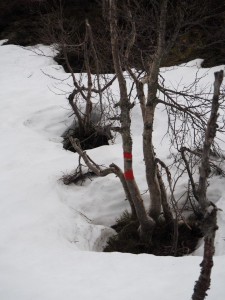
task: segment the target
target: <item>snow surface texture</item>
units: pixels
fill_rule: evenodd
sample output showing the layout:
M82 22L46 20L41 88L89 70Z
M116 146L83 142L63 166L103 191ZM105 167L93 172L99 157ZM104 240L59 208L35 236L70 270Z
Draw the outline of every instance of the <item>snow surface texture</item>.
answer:
M128 207L118 179L111 175L105 178L97 178L92 181L88 181L82 186L65 186L58 180L63 174L71 172L77 166L77 154L63 150L60 137L68 125L69 107L64 95L56 96L51 90L58 91L57 86L61 83L43 73L47 73L65 80L69 76L52 60L53 51L47 47L39 47L47 56L37 55L28 48L24 49L16 45L0 46L0 134L1 146L0 165L1 169L0 186L0 300L75 300L90 300L95 299L104 300L165 299L170 300L190 299L195 281L199 275L199 264L202 260L201 256L189 256L180 258L166 257L156 257L152 255L140 255L93 252L101 251L107 240L114 232L110 227L118 216ZM216 254L212 277L212 286L207 299L212 300L225 299L224 279L225 275L225 203L224 179L214 178L211 182L209 193L212 200L223 210L218 213L219 228L216 238ZM201 69L199 59L186 65L161 71L165 77L174 84L184 76L186 81L190 81L196 73L206 74L204 81L213 82L213 72L222 68ZM136 177L142 191L146 189L144 178L144 165L140 146L142 126L139 108L135 107L133 114L133 131L135 164L134 169ZM122 167L122 149L119 137L116 144L87 151L89 155L97 162L108 165L113 161ZM164 112L158 112L155 125L156 147L161 158L167 161L169 154L166 139L162 140L165 128L164 119ZM197 255L202 255L202 244L196 251ZM65 84L64 89L69 88Z

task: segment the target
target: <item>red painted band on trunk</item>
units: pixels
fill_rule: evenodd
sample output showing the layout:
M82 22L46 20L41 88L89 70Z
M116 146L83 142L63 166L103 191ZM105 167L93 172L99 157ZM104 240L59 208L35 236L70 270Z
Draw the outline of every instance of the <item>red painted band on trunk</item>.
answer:
M124 172L124 176L126 180L134 180L133 170L131 169L129 170L128 170Z
M126 152L124 152L124 158L127 159L131 160L132 158L132 153Z

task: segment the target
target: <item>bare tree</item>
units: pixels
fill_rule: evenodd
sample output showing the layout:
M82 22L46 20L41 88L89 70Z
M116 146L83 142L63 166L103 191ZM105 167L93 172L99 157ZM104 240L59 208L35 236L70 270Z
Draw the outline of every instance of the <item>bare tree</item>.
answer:
M132 142L130 126L131 126L130 111L133 106L128 96L126 81L124 77L123 71L123 67L121 64L121 55L119 43L118 28L117 5L117 1L109 1L109 18L111 41L113 62L115 71L118 79L120 94L120 99L118 105L121 111L120 118L121 127L120 127L119 131L121 134L123 142L124 162L124 173L127 184L131 194L132 200L136 209L137 216L140 223L140 233L143 238L146 236L150 241L151 234L155 223L154 219L150 216L148 216L144 207L142 198L133 173L132 158ZM126 56L128 52L132 46L133 40L132 38L127 48Z
M211 112L210 117L208 121L205 134L205 138L203 146L201 162L199 170L199 184L197 192L199 203L203 217L203 228L202 228L204 235L204 253L203 260L201 264L201 273L198 280L195 285L194 289L194 293L192 297L193 300L203 300L207 296L206 292L210 286L210 282L211 270L213 266L213 257L215 250L214 241L215 237L215 233L217 229L217 220L216 222L217 209L215 205L209 202L206 195L207 187L207 181L210 171L209 157L210 155L210 149L212 145L215 138L218 125L217 124L218 112L220 103L219 102L220 89L223 79L224 75L223 71L215 72L214 93L212 103Z
M110 88L117 76L110 76L100 73L102 62L99 58L99 51L97 48L99 41L93 35L92 28L88 19L85 19L82 25L83 29L80 33L78 27L68 22L64 15L64 6L62 0L55 0L49 9L49 14L42 15L42 19L44 31L42 35L46 42L53 43L58 51L62 54L68 71L71 77L73 86L72 90L67 96L68 101L75 117L75 122L64 135L65 141L64 145L66 149L73 148L70 144L69 136L74 136L79 137L83 148L91 148L93 142L93 147L112 138L109 126L114 122L108 122L110 116L110 112L112 103L110 103ZM75 74L70 58L72 53L78 57L82 56L82 65L79 73ZM76 36L76 43L74 43L74 36ZM106 96L109 101L104 101Z

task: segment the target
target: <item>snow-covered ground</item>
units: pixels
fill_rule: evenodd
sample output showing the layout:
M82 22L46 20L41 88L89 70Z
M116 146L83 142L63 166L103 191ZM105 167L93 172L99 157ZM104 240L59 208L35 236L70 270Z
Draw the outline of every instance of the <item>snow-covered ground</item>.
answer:
M170 300L190 299L195 281L199 275L202 247L195 252L196 256L188 256L180 258L168 257L158 257L144 254L138 255L115 253L101 253L108 237L115 232L109 227L128 206L119 182L113 175L88 181L82 186L66 186L59 180L63 174L71 172L77 165L77 154L63 150L60 136L66 128L70 111L64 95L55 95L52 90L59 91L61 82L44 74L48 73L58 78L65 79L69 76L51 58L52 53L49 48L40 46L47 56L37 55L33 52L14 45L0 46L0 165L1 169L0 184L0 300L73 300L90 300L94 299L105 300L163 299ZM224 284L225 272L225 191L224 186L225 180L218 177L211 180L209 195L221 210L218 214L219 229L217 233L215 263L212 275L212 284L207 300L225 300L225 288ZM146 188L144 178L144 166L140 144L142 127L140 111L137 106L133 112L134 166L135 175L143 192ZM185 73L185 81L191 80L196 72L207 75L203 79L211 83L213 79L213 72L225 67L217 67L210 70L201 68L198 60L186 65L171 69L164 74L167 79L179 83ZM116 144L87 151L96 162L107 165L113 162L122 166L122 149L119 138ZM165 128L164 113L159 111L155 126L156 146L162 159L167 160L169 154L166 139L162 140ZM221 141L221 145L225 150L225 145Z

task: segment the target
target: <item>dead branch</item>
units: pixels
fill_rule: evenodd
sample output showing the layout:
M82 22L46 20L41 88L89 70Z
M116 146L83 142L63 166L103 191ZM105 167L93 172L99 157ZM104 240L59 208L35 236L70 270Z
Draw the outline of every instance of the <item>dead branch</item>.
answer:
M185 151L189 150L188 148L184 147L183 147L180 149L182 158L185 164L186 168L188 174L192 189L193 194L196 200L199 201L198 196L196 189L196 187L192 174L192 172L191 172L189 164L185 156Z
M72 145L79 155L84 161L87 167L98 176L100 177L104 177L110 174L115 174L120 180L124 190L126 197L129 202L131 207L132 217L136 219L136 213L130 192L128 187L123 173L121 169L115 164L110 164L109 168L102 169L99 165L98 165L88 156L86 152L82 150L79 140L74 138L70 136L69 139Z

